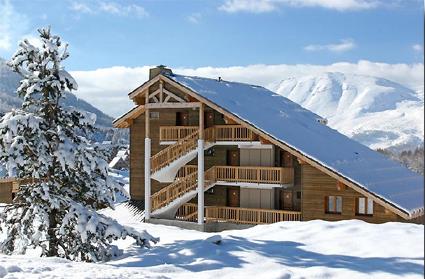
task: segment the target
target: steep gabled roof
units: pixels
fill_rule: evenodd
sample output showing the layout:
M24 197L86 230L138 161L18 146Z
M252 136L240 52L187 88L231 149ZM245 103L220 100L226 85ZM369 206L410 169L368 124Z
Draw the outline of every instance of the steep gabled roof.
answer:
M176 82L262 131L273 138L298 151L307 157L354 183L363 189L385 200L394 206L408 214L424 207L424 184L423 177L409 170L398 163L393 161L321 123L320 117L286 98L262 87L253 85L198 77L193 77L171 74L165 76Z

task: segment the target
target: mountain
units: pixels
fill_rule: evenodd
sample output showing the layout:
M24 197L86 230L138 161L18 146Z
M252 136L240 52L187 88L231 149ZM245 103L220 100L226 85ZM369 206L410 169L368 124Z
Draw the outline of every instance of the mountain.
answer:
M16 108L20 106L22 102L20 98L16 95L16 89L19 85L21 79L20 75L12 71L10 67L7 65L5 60L0 58L0 114L10 111L12 108ZM72 106L95 114L97 118L96 123L97 126L103 128L103 127L110 128L112 127L112 118L90 104L71 93L67 93L66 97L64 101L64 105L68 106Z
M92 137L91 139L98 142L109 141L115 144L116 143L124 144L128 142L128 131L125 129L118 129L112 128L112 122L113 118L107 115L87 102L77 97L71 93L67 93L63 104L67 106L72 106L84 111L92 113L96 115L96 122L95 124L98 130ZM20 107L22 102L15 92L21 79L20 75L12 71L4 59L0 58L0 115L11 110L11 109Z
M402 85L386 79L376 77L335 72L318 75L284 79L273 90L279 94L288 98L306 108L327 119L329 126L354 139L374 149L379 148L393 150L413 149L424 144L424 108L423 93L414 91Z

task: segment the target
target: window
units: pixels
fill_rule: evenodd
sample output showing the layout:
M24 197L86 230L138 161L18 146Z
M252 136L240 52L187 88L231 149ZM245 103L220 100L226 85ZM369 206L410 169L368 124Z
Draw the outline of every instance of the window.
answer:
M150 112L149 115L150 118L153 119L159 119L160 115L159 116L159 112L157 112L153 111L155 112Z
M357 197L356 208L356 214L359 215L373 215L373 206L374 204L372 199L363 197L359 197L358 199Z
M340 196L328 196L326 197L325 198L325 211L326 213L337 214L341 214L342 212L342 197Z

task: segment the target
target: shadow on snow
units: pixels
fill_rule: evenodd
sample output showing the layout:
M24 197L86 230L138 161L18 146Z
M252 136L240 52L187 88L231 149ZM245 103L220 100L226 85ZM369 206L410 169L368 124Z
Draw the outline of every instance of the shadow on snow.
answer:
M194 272L213 270L220 269L228 267L233 268L241 268L243 264L247 264L240 252L254 252L265 257L272 258L278 263L290 267L297 267L301 268L318 267L341 268L364 273L383 272L390 273L395 275L412 274L424 274L423 265L414 263L408 261L419 260L423 261L423 258L387 257L362 257L339 255L328 255L304 250L302 243L287 241L256 240L250 241L245 238L233 236L230 236L223 239L222 243L218 245L202 240L178 241L179 242L154 247L148 250L136 248L129 252L138 260L119 264L112 264L117 266L134 267L153 267L165 264L172 265Z

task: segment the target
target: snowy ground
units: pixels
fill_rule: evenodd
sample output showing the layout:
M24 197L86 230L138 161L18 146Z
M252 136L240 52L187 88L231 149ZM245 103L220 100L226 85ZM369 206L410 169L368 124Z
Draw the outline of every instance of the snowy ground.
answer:
M298 222L290 222L259 226L246 230L217 233L204 233L165 226L135 222L124 205L118 205L116 213L108 210L105 213L137 229L146 229L152 234L161 238L161 242L150 249L140 249L132 245L132 241L122 241L118 244L125 251L123 256L107 263L96 264L78 263L56 258L40 258L33 256L10 256L0 255L0 277L9 278L186 278L193 275L197 278L319 278L364 278L368 277L379 278L424 278L424 227L420 225L393 223L374 225L359 221L326 222L322 221ZM217 245L204 239L219 234L222 238L221 244Z
M0 278L179 278L188 278L192 276L199 278L369 278L424 278L424 226L411 224L393 223L374 225L359 221L326 222L322 221L298 222L287 222L257 226L250 229L217 233L205 233L166 226L141 223L130 213L125 205L122 203L117 205L116 210L103 210L104 214L138 230L146 229L149 233L162 239L150 249L142 249L134 246L132 240L119 241L118 245L124 252L123 256L106 263L79 263L57 258L40 258L33 254L9 256L0 254ZM127 174L116 172L113 176L128 184ZM207 239L219 235L223 241L218 245Z

